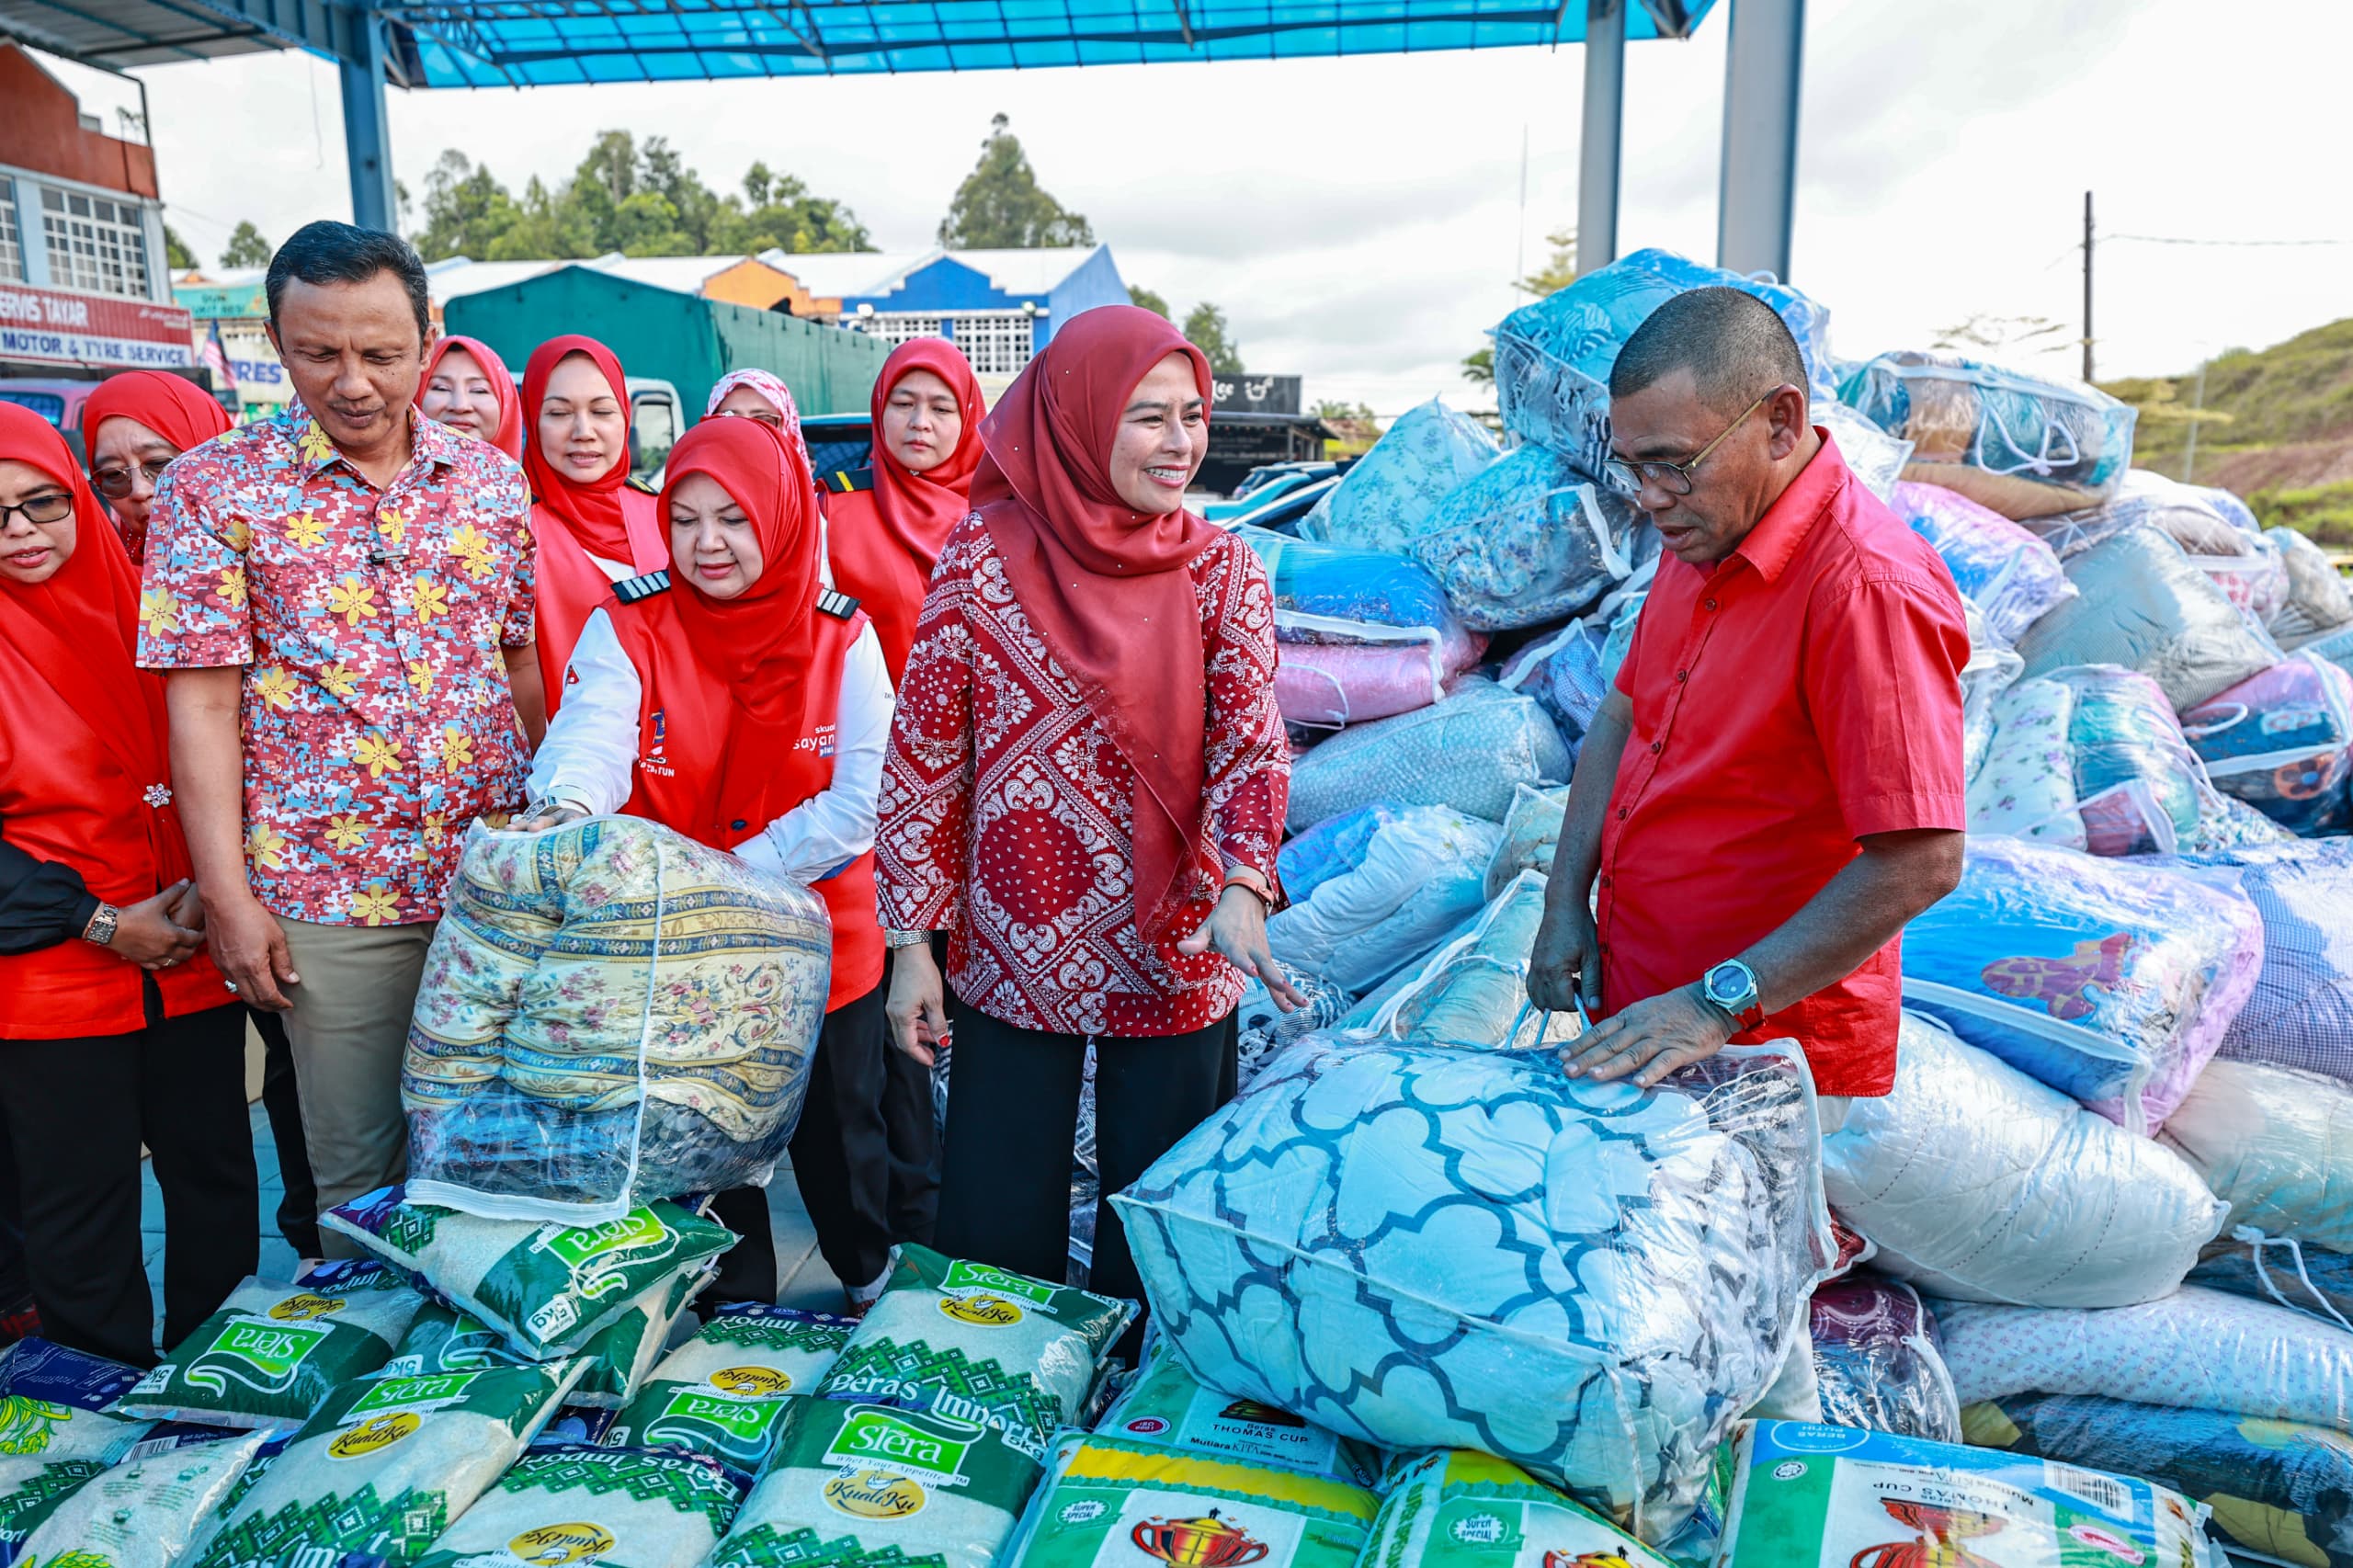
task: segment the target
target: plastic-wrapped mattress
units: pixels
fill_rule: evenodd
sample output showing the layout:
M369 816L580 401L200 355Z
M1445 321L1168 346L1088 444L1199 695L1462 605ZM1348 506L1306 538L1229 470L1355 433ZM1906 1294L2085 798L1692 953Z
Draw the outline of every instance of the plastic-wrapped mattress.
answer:
M1565 781L1571 765L1567 748L1551 722L1532 699L1500 688L1482 677L1462 678L1444 699L1427 708L1345 730L1308 751L1293 767L1288 821L1295 832L1346 811L1381 801L1398 805L1448 805L1468 815L1497 822L1508 811L1516 785Z

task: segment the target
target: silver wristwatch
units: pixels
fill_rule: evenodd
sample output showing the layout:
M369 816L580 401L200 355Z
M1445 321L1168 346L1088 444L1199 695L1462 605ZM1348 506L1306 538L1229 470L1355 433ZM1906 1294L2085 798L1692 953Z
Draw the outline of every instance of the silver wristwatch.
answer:
M108 947L117 931L120 912L115 905L101 902L82 934L82 939L100 947Z
M927 930L910 930L890 929L886 931L886 944L890 950L927 944L934 934Z

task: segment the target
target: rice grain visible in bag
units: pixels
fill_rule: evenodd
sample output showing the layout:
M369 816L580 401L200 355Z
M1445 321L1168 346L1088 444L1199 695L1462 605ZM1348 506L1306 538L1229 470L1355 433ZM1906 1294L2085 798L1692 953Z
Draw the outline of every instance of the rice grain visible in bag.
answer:
M710 1562L710 1568L763 1568L820 1560L942 1564L946 1568L990 1568L1009 1538L1041 1473L1040 1463L989 1426L880 1404L806 1398L789 1400L774 1460Z
M153 1424L112 1414L112 1405L142 1376L135 1368L31 1336L0 1351L0 1459L84 1460L108 1464L119 1463L148 1433ZM5 1548L0 1548L0 1562L6 1562Z
M553 1568L569 1563L601 1568L699 1568L730 1524L743 1498L745 1484L713 1461L684 1454L573 1444L535 1448L474 1504L419 1562L418 1568Z
M506 1336L510 1346L533 1359L573 1354L630 1310L640 1296L728 1249L737 1238L722 1225L665 1199L641 1207L618 1220L587 1226L489 1219L405 1199L402 1187L384 1187L327 1212L321 1222L355 1241L369 1253L423 1280L438 1295Z
M1040 1489L1003 1568L1086 1568L1114 1562L1279 1568L1353 1568L1368 1539L1379 1500L1368 1490L1306 1474L1140 1444L1100 1435L1067 1435L1056 1444L1047 1481Z
M395 1564L413 1564L519 1457L581 1374L576 1362L419 1377L359 1380L340 1386L281 1451L255 1463L210 1541L186 1568L303 1568L343 1561L322 1549L375 1556Z
M380 1370L425 1301L393 1270L352 1268L298 1287L250 1278L116 1405L123 1415L249 1428L298 1425L309 1416L339 1383Z
M899 1246L888 1285L849 1339L816 1392L830 1398L878 1401L995 1426L1024 1451L1041 1457L1055 1428L1079 1421L1108 1351L1135 1314L1132 1304L940 1254L911 1243Z
M1279 1465L1355 1485L1374 1486L1380 1481L1382 1455L1373 1446L1343 1437L1274 1406L1229 1395L1203 1385L1158 1341L1097 1425L1097 1431L1133 1441L1223 1456L1249 1463Z
M1363 1562L1377 1568L1669 1568L1668 1561L1562 1494L1508 1462L1473 1450L1453 1449L1421 1454L1391 1476Z
M11 1563L25 1540L81 1486L110 1467L100 1458L61 1459L0 1456L0 1563Z
M258 1432L213 1442L190 1445L119 1464L93 1477L69 1495L23 1543L17 1561L19 1568L175 1568L251 1464L268 1436Z

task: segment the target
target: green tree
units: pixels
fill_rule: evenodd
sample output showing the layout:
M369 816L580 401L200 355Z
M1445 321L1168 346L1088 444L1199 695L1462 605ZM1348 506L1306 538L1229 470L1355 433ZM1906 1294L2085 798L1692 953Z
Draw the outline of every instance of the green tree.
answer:
M1165 319L1170 319L1170 309L1165 300L1155 291L1139 285L1129 285L1129 291L1132 304L1151 311Z
M1321 400L1313 406L1313 413L1315 417L1323 419L1336 419L1375 423L1378 417L1372 408L1367 403L1330 400Z
M199 264L196 256L184 239L166 222L164 227L167 264L171 268L177 270L197 267Z
M1465 357L1461 363L1461 372L1465 379L1475 385L1492 387L1495 381L1494 349L1491 345Z
M240 221L222 255L220 264L223 268L267 267L275 248L250 221Z
M1182 326L1183 335L1204 353L1214 371L1230 374L1243 372L1245 369L1238 345L1231 341L1229 325L1222 312L1213 304L1205 301L1197 304L1188 314Z
M1033 248L1094 244L1092 230L1084 215L1069 210L1042 188L1018 140L1010 132L1008 116L996 114L975 167L960 186L937 233L940 244L961 249Z
M1546 264L1536 272L1519 281L1517 287L1534 297L1544 298L1567 287L1578 277L1575 264L1576 236L1574 231L1559 231L1545 237L1551 253Z
M744 177L742 202L731 196L722 203L712 220L706 254L756 254L774 247L794 254L856 251L870 248L870 235L849 208L836 200L813 195L798 176L773 172L764 162L755 162Z
M485 165L475 166L460 151L447 149L425 176L424 229L413 237L422 256L428 263L463 255L477 260L488 259L495 253L500 240L514 230L523 216L513 199Z

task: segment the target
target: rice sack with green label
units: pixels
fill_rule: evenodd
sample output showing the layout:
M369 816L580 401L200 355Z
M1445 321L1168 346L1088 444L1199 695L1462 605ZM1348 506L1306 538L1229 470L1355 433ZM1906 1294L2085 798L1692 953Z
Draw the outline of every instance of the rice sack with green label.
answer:
M863 1319L817 1391L827 1397L881 1401L989 1425L1004 1431L1017 1446L1042 1460L1053 1430L1080 1420L1106 1355L1134 1315L1131 1304L907 1244L899 1248L888 1288Z
M81 1486L110 1467L98 1458L61 1459L0 1456L0 1564L12 1563L24 1540Z
M700 1568L741 1505L744 1484L713 1461L680 1453L563 1444L529 1451L420 1559L418 1568L544 1568L569 1563L608 1568Z
M1105 1436L1074 1434L1056 1443L1049 1472L1004 1561L1004 1568L1094 1568L1097 1564L1169 1565L1173 1568L1355 1568L1380 1506L1376 1495L1365 1489L1280 1468L1259 1466Z
M321 1549L374 1556L394 1564L412 1564L517 1460L581 1374L574 1363L412 1377L362 1380L339 1386L281 1452L258 1461L248 1473L249 1484L227 1506L225 1521L187 1568L307 1568L341 1560Z
M570 1397L570 1404L599 1409L616 1409L635 1395L662 1353L671 1334L711 1274L705 1271L684 1275L641 1294L615 1322L587 1341L578 1355L586 1368ZM411 1376L534 1363L537 1358L520 1355L497 1330L454 1308L430 1302L417 1314L385 1369L385 1375Z
M928 1413L869 1403L806 1398L786 1400L775 1458L710 1568L766 1568L813 1561L877 1560L935 1562L949 1568L990 1568L1004 1547L1041 1474L1040 1466L994 1427Z
M522 1355L541 1360L574 1354L625 1313L644 1292L672 1280L734 1244L735 1235L722 1225L666 1199L634 1209L619 1220L585 1226L488 1219L408 1200L396 1185L328 1211L321 1221L381 1259L425 1280L435 1293L500 1333Z
M692 1336L661 1359L653 1375L654 1381L706 1385L722 1393L813 1394L858 1326L858 1320L846 1316L741 1301L722 1306Z
M1440 1450L1415 1458L1392 1477L1363 1562L1367 1568L1670 1568L1667 1560L1509 1462L1470 1450Z
M253 1462L268 1434L256 1432L231 1438L177 1448L115 1466L87 1481L61 1503L23 1543L17 1568L174 1568Z
M1745 1423L1736 1439L1729 1517L1718 1568L2223 1568L2203 1535L2207 1508L2148 1482L1991 1450L1808 1423Z
M190 1335L117 1403L119 1413L134 1417L192 1422L247 1429L302 1423L338 1384L381 1369L425 1301L397 1272L376 1267L347 1267L315 1272L298 1286L249 1278Z
M1358 1485L1372 1486L1380 1480L1384 1458L1376 1447L1342 1437L1273 1406L1221 1392L1199 1382L1156 1340L1137 1371L1095 1427L1099 1432L1140 1442L1218 1454L1253 1463L1277 1464Z

